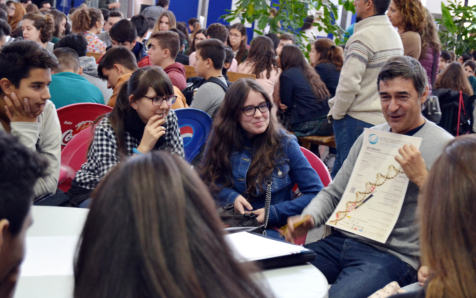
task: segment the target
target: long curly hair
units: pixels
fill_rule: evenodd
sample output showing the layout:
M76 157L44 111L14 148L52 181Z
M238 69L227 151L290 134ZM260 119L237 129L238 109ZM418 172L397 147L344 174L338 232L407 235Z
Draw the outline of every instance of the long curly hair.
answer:
M420 0L392 0L400 12L403 18L404 27L405 31L411 31L419 33L421 35L423 31L425 25L425 21L424 23L426 13L424 8Z
M223 188L229 188L233 187L232 171L232 166L230 162L230 154L234 151L240 152L245 150L246 138L247 138L245 130L241 127L239 120L243 113L244 105L251 90L260 93L269 106L269 113L271 112L273 104L267 92L256 81L249 79L240 79L231 85L226 94L220 109L214 121L212 130L200 171L203 181L209 186L211 191L215 192ZM252 194L258 189L263 189L264 182L272 174L275 159L284 154L281 144L281 139L285 134L278 123L270 115L268 127L265 132L254 137L252 141L252 150L254 153L246 178L247 184L247 193Z
M274 50L274 45L272 41L269 37L265 36L258 36L252 41L248 56L244 63L250 63L253 68L253 74L255 74L257 79L264 78L265 74L267 79L270 79L271 73L274 69L277 73L279 69L276 59L276 54Z
M430 12L427 8L425 8L426 16L426 20L421 37L422 43L422 55L426 53L423 49L427 48L427 47L431 48L436 52L440 52L441 48L441 43L438 35L438 31L436 27L434 18Z
M42 43L45 43L51 41L53 34L54 28L55 25L53 16L51 14L47 14L43 15L42 13L36 12L30 12L32 13L28 13L23 17L23 21L27 19L31 21L36 29L40 31L40 35L39 36Z

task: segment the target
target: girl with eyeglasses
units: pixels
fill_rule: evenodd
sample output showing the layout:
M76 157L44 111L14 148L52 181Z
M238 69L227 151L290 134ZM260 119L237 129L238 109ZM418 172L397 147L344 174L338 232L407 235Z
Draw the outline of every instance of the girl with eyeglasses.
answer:
M89 148L86 162L77 173L68 194L71 199L72 205L76 205L87 199L97 184L109 170L126 157L135 154L141 155L154 150L165 150L183 157L184 155L183 142L180 136L177 118L171 107L176 99L172 83L164 71L160 68L152 66L137 69L131 76L128 82L122 85L113 111L97 119L94 125L94 136Z
M317 194L323 187L319 177L302 153L295 137L286 133L276 121L270 115L270 111L273 105L267 92L255 80L245 79L240 79L229 88L220 109L215 118L211 134L202 163L201 174L204 181L210 188L217 202L221 206L232 203L236 212L243 213L255 213L259 222L264 224L265 218L265 204L266 194L269 186L271 195L271 202L269 213L268 227L279 227L285 225L288 217L299 214ZM267 235L276 238L280 238L280 234L273 229L267 228ZM293 187L297 184L302 195L294 199Z

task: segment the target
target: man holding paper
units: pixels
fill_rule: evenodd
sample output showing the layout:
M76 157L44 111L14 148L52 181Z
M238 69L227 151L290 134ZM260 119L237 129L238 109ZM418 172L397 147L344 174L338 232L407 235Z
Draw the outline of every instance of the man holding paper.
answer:
M445 146L453 137L435 124L425 119L421 113L421 105L426 101L428 93L428 85L425 71L417 60L407 56L390 58L380 71L377 81L382 109L387 123L375 127L361 135L353 146L348 157L332 183L318 194L304 210L301 216L289 218L286 239L292 241L310 229L325 223L336 228L330 236L306 246L316 252L317 258L313 263L326 277L329 283L333 284L329 291L329 298L342 297L367 297L390 282L397 281L403 286L415 282L419 265L419 229L415 217L419 189L425 181L428 171ZM294 227L304 214L311 217L298 227ZM379 215L383 219L388 218L388 222L383 222L376 219ZM409 141L419 145L419 150ZM361 216L376 214L365 218ZM401 199L397 193L401 191Z

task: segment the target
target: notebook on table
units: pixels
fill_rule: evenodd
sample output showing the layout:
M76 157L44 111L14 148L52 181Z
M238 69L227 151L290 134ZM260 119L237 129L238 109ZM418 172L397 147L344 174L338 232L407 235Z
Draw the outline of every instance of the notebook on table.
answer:
M226 242L228 242L236 257L241 262L255 262L263 269L268 269L291 266L302 264L312 261L316 258L316 254L312 251L301 246L280 241L261 235L245 232L236 233L225 235Z

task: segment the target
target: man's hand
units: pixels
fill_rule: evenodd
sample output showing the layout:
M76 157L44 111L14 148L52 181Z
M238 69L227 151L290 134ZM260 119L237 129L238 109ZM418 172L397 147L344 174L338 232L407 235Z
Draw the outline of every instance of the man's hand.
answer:
M287 223L287 230L284 236L285 236L285 240L288 242L293 243L295 239L303 236L311 229L315 226L314 220L312 216L311 216L301 224L299 226L295 227L296 223L301 221L303 216L299 215L297 216L289 217Z
M253 209L252 205L242 196L240 195L235 199L234 204L234 211L238 213L243 214L245 213L245 208L248 210L253 210Z
M15 93L11 93L11 99L7 96L3 97L6 104L5 108L7 116L11 122L37 122L37 119L43 110L43 108L40 109L35 113L32 112L28 98L23 98L23 104L18 98Z
M406 144L401 148L399 150L399 154L402 156L395 156L396 161L398 162L409 179L414 183L420 188L421 188L428 174L424 159L422 158L419 150L415 146Z
M114 2L116 3L110 3L108 6L109 10L110 9L114 8L119 9L121 5L119 2Z
M280 109L283 111L286 111L288 107L284 104L281 103L281 100L278 104Z
M421 266L418 272L418 277L419 285L423 287L428 277L429 271L427 266Z

